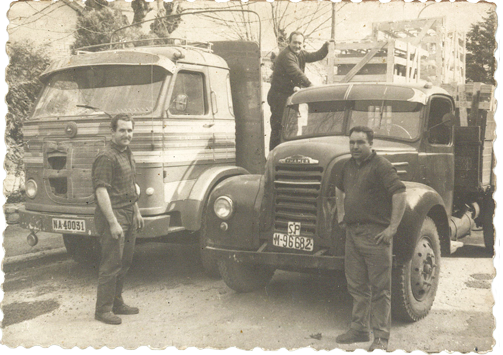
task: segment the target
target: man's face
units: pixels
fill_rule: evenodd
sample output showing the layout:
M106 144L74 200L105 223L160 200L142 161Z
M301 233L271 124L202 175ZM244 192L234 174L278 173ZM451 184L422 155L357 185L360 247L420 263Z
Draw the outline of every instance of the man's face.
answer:
M300 53L300 50L301 52L304 41L304 37L301 35L293 35L291 40L289 44L290 49L296 54Z
M372 152L372 143L369 143L366 133L362 132L353 132L350 136L350 151L353 158L359 162L362 162L369 157Z
M132 139L133 135L133 123L130 121L119 120L117 122L117 127L116 131L112 131L112 141L119 146L120 149L125 149L130 143Z

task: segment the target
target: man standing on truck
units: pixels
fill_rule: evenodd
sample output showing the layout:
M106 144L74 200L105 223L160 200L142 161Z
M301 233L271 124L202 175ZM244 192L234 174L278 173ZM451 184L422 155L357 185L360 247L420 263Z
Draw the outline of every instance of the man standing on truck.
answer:
M276 147L280 142L282 127L282 121L283 111L288 97L294 93L294 87L308 87L313 85L304 72L306 63L318 61L324 59L328 53L328 41L316 52L309 52L302 50L304 42L304 35L300 32L295 31L290 34L288 46L278 55L274 63L274 68L272 76L271 85L268 95L267 100L271 110L271 116L270 120L271 128L271 132L269 148L270 151Z
M95 212L95 222L96 228L101 237L101 260L99 271L95 319L108 324L121 324L121 318L116 315L139 314L139 309L125 304L122 298L123 280L132 262L136 237L135 230L143 228L144 222L137 204L138 195L135 180L135 162L129 146L133 136L134 120L127 114L118 114L111 119L111 140L105 149L95 159L92 170L92 178L97 204Z
M369 351L377 349L387 350L391 324L391 283L392 261L392 242L405 210L405 186L398 176L396 170L388 160L376 154L372 148L373 140L373 130L365 126L357 126L350 129L350 147L351 157L345 164L337 181L337 196L344 194L344 206L337 205L339 222L345 224L346 232L345 255L345 271L349 293L353 299L352 319L350 329L336 338L337 343L345 344L369 341L369 326L373 328L374 339Z

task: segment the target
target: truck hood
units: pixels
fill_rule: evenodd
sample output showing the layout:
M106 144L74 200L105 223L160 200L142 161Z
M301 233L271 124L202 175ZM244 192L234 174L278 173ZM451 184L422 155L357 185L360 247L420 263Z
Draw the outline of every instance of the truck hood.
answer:
M329 137L320 137L300 140L290 141L281 144L272 151L271 155L274 165L281 164L310 165L316 165L325 166L336 157L346 155L349 159L349 142L347 136L331 136Z
M319 248L337 248L331 251L332 255L342 255L343 251L338 249L333 242L332 237L338 228L335 217L336 205L335 186L343 165L350 157L348 136L326 136L285 142L276 147L270 154L267 161L263 184L263 198L261 202L261 230L265 238L272 238L273 233L288 234L287 228L292 223L298 223L301 228L301 235L314 238L314 243ZM412 144L374 139L374 147L378 154L387 156L393 160L397 155L401 158L408 153L418 153Z
M274 165L283 163L287 163L303 165L311 165L316 164L325 167L333 160L338 157L350 158L349 143L349 136L326 136L300 140L296 140L285 142L280 145L270 153L271 155L268 160L273 160ZM416 152L416 149L410 144L387 140L374 139L373 149L380 155L384 155L388 152Z

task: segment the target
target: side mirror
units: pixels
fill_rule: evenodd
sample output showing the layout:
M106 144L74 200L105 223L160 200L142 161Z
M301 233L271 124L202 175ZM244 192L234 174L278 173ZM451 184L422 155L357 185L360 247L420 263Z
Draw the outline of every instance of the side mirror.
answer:
M446 113L442 118L442 124L448 127L452 127L455 123L456 118L454 114L450 113Z
M174 102L175 106L175 110L179 112L185 112L187 108L188 96L185 94L178 94L175 99Z

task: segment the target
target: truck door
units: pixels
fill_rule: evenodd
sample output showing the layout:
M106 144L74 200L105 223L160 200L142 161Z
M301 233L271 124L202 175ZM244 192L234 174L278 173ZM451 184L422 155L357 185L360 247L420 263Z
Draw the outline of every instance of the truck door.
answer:
M214 118L210 111L207 74L203 68L187 69L180 70L176 73L167 104L167 118L164 123L164 147L163 152L165 195L166 201L178 201L186 198L196 180L207 167L214 163L214 136L213 132Z
M432 187L441 195L444 201L446 209L450 216L453 199L454 183L454 157L453 134L453 128L446 125L442 124L442 119L445 114L454 112L454 107L452 102L448 97L440 96L433 96L430 100L427 118L426 127L423 143L424 148L421 161L421 167L423 171L423 182Z
M212 67L209 71L210 87L211 109L214 120L214 124L212 128L214 136L214 143L213 147L215 156L215 165L236 165L236 127L234 118L234 114L230 81L230 75L228 70L222 68Z

